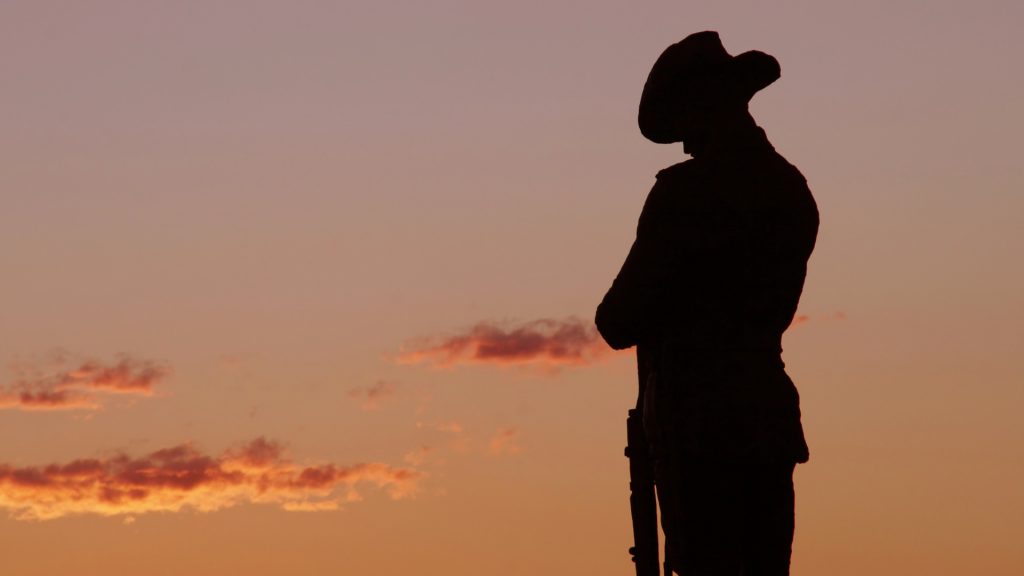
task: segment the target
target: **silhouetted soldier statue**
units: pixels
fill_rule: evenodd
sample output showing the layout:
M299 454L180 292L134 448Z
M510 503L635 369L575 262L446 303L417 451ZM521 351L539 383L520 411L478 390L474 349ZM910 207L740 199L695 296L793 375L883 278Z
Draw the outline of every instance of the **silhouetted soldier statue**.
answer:
M642 210L634 243L621 270L597 310L596 323L601 335L616 350L636 346L642 377L643 428L649 443L666 541L666 566L686 576L788 575L794 524L793 469L809 458L800 420L799 397L781 362L781 337L794 317L818 227L818 211L803 175L776 152L747 110L751 96L781 76L777 60L756 50L733 57L726 53L716 32L698 32L669 47L652 66L638 109L642 135L657 143L681 142L692 159L661 170Z

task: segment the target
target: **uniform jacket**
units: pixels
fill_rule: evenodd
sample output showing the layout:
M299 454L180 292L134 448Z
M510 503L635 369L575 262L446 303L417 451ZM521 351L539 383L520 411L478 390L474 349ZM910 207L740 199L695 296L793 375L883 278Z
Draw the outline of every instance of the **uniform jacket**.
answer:
M686 433L680 441L698 451L728 452L761 445L805 461L807 451L799 421L798 397L779 360L782 335L794 318L818 228L818 211L802 174L773 149L761 129L753 126L744 134L695 158L662 170L642 209L635 241L620 271L597 310L596 325L608 344L617 350L637 345L653 350L662 396L675 398L670 407L662 400L660 412Z

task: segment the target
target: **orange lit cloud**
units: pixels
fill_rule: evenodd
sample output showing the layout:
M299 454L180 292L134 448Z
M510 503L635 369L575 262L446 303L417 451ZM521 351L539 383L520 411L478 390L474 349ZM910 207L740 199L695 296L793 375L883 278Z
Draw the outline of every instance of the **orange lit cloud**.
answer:
M589 364L610 353L611 349L606 346L592 323L571 317L562 320L550 319L539 319L518 326L508 327L489 322L482 322L459 334L410 342L398 356L398 362L404 364L423 364L443 368L463 364L492 364L506 366L513 365L576 366Z
M418 450L407 453L404 457L404 461L413 466L422 466L435 450L429 446L421 446Z
M415 424L417 428L439 433L444 435L443 439L434 438L442 443L450 450L460 453L465 453L469 451L473 442L469 435L465 434L463 425L456 421L426 422L419 421Z
M379 409L384 401L394 395L397 386L394 383L383 381L379 381L370 386L353 388L349 390L348 397L362 400L361 408L364 410L374 410Z
M151 396L157 383L169 375L170 368L152 361L121 357L116 363L106 364L92 360L84 361L69 369L58 369L46 374L36 367L19 365L19 378L10 386L0 389L0 409L39 410L95 410L101 408L107 396L117 394L126 395Z
M517 454L522 450L518 443L519 430L516 428L505 428L499 429L489 442L489 449L490 453L495 455L510 454Z
M463 427L458 421L448 421L429 423L418 421L415 426L421 429L425 428L435 430L441 432L445 432L455 434L459 434L463 432Z
M96 400L85 394L71 392L66 390L60 391L43 391L38 392L24 391L0 391L0 409L16 409L26 411L84 410L95 410L100 408L101 404Z
M318 511L339 509L342 503L362 499L356 487L367 484L383 489L395 500L415 494L421 473L409 468L396 468L380 463L368 463L344 466L334 464L298 465L287 459L280 444L260 438L239 448L227 451L218 456L207 456L188 443L135 458L122 454L102 459L82 459L63 464L21 468L0 464L0 509L6 509L13 518L21 520L47 520L72 515L91 514L132 518L150 512L177 512L187 510L210 512L247 503L274 504L287 511Z
M435 425L435 429L439 431L452 433L454 434L458 434L463 432L463 428L461 424L455 421L445 422L439 423Z
M799 314L795 315L791 323L790 327L795 327L803 325L814 320L815 323L823 321L839 321L846 320L847 317L845 313L846 312L838 311L830 315L818 315L813 317L807 314Z

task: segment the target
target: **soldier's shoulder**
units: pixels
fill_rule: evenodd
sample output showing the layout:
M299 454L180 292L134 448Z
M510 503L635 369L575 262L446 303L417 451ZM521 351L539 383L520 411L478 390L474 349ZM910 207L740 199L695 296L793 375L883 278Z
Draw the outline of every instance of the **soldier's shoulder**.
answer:
M700 162L694 159L690 159L683 162L678 163L663 169L658 172L656 177L659 183L665 182L666 183L670 182L690 179L698 176L701 171Z
M700 159L691 159L686 161L670 166L658 172L656 181L648 200L652 204L664 206L673 206L684 210L704 209L715 203L714 194L711 193L714 176L710 171L707 162Z

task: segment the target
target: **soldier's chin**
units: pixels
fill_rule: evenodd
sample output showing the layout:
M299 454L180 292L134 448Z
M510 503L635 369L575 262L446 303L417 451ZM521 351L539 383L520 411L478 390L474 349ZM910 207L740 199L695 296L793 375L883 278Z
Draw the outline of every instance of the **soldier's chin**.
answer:
M703 140L695 138L684 138L682 140L684 153L694 156L699 155L705 148Z

